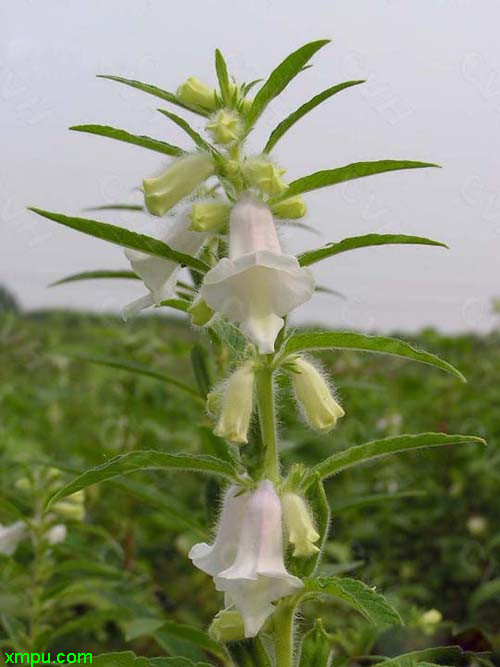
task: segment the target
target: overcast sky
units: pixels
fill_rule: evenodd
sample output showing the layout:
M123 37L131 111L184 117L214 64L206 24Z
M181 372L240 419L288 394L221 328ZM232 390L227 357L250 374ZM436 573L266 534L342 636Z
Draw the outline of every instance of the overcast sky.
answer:
M267 110L249 145L257 152L276 123L312 95L335 83L365 77L369 83L340 93L299 122L278 145L276 153L290 180L312 172L361 160L410 159L437 162L445 167L380 175L308 194L309 220L321 236L287 230L283 235L289 250L295 251L367 232L418 234L447 242L451 248L395 247L358 250L315 265L318 282L346 294L345 301L320 294L302 309L296 321L314 321L345 328L410 331L429 324L450 331L492 328L491 299L500 295L500 40L500 3L496 0L215 0L171 2L164 0L18 0L2 4L0 12L0 101L2 158L0 164L0 278L16 295L25 308L56 307L115 310L142 293L139 283L96 281L46 289L49 282L78 270L128 267L120 248L51 223L25 211L27 204L76 215L89 206L119 201L141 202L137 188L143 177L155 173L163 164L159 154L103 138L67 131L70 124L105 123L188 146L183 135L154 109L168 103L94 76L100 72L122 75L173 90L190 74L214 84L213 51L218 46L225 54L231 73L244 82L264 76L288 53L307 41L328 37L333 41L313 58L314 67L301 74ZM156 223L142 214L108 214L99 219L144 231Z

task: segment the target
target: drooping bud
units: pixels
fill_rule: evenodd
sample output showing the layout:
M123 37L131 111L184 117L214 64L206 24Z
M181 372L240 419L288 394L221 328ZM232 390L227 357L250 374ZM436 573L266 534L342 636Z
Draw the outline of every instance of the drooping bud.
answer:
M192 324L199 326L204 326L210 321L214 314L214 312L208 305L204 299L198 296L191 304L186 311L190 314Z
M212 111L216 109L215 91L195 77L190 77L178 88L176 97L179 101L189 107L200 107L206 110Z
M247 435L253 410L253 401L255 374L252 362L246 362L232 373L227 383L222 400L222 406L218 422L214 432L218 436L235 443L248 443Z
M209 155L201 153L195 153L178 158L159 176L143 180L143 185L146 206L151 215L162 216L184 198L190 194L208 178L214 174L214 164L212 159Z
M303 217L306 213L306 206L302 196L298 195L284 200L275 204L271 208L273 213L277 218L288 219L298 219Z
M289 541L294 547L293 557L309 557L319 552L319 548L314 543L318 541L320 536L314 528L312 516L303 498L299 494L288 492L281 497L285 523L288 533Z
M213 621L209 628L208 633L215 641L227 643L227 642L240 641L245 639L245 629L243 619L239 611L235 609L223 609L215 616Z
M84 490L80 490L58 502L54 504L52 510L58 515L68 520L81 521L84 519L85 513L85 495Z
M243 128L239 114L237 112L226 109L221 109L213 115L210 121L205 127L212 135L214 142L218 144L226 145L238 140L242 135Z
M193 204L189 216L191 223L189 229L193 231L202 232L213 232L221 230L226 226L229 220L230 206L224 202L218 201L202 202Z
M295 357L290 365L292 372L293 383L297 400L302 409L309 424L313 429L324 432L329 430L335 426L338 418L344 416L344 411L334 398L325 380L315 366L301 357Z
M256 188L269 195L278 195L283 193L288 187L281 177L286 170L280 168L268 159L264 157L252 158L246 161L243 166L243 174L249 185Z

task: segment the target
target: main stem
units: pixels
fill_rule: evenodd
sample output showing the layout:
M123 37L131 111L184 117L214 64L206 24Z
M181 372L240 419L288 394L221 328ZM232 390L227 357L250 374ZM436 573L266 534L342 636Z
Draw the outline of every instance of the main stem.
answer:
M279 484L280 480L279 454L278 450L276 428L275 408L274 403L272 369L268 366L264 366L257 372L257 402L261 433L264 450L263 459L263 468L264 478L268 479L275 484Z
M262 463L263 477L278 485L281 480L276 425L275 405L273 391L273 370L267 359L257 373L257 402L261 433L264 450ZM284 599L280 602L274 615L275 667L293 667L293 626L295 605L289 600Z

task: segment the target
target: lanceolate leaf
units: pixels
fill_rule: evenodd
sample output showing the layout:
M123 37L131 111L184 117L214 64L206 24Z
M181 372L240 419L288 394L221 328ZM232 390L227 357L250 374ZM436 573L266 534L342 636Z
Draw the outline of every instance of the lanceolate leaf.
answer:
M399 656L377 663L377 667L411 667L419 665L460 665L465 664L464 660L465 656L463 649L459 646L447 646L443 647L435 647L403 654Z
M176 251L163 242L152 237L134 232L111 224L84 218L73 217L32 207L29 207L32 211L46 218L87 234L122 246L174 261L203 273L210 269L207 265L198 259Z
M172 144L143 135L134 135L124 130L102 125L91 124L87 125L73 126L68 129L92 134L110 138L135 145L167 155L172 156L180 156L184 154L184 150Z
M170 298L172 299L167 299L160 302L159 306L169 307L182 312L187 312L191 302L185 299L179 298Z
M247 127L250 129L270 102L284 90L288 84L302 69L314 54L321 48L327 44L331 40L320 40L306 44L291 54L274 70L255 96L254 100L247 117Z
M368 234L366 235L348 238L336 243L330 243L321 248L305 252L297 256L297 258L301 266L308 266L321 260L348 251L373 246L379 246L391 244L411 244L437 246L447 248L446 244L423 237L400 234Z
M113 210L143 211L145 210L144 206L140 205L132 204L118 203L116 204L110 204L102 205L98 206L88 207L82 210L90 211Z
M229 77L225 60L219 49L216 49L215 54L215 66L220 88L221 94L225 105L230 105L231 99L231 89Z
M184 470L217 475L231 480L235 480L236 472L230 463L211 456L183 454L175 454L152 450L144 451L139 450L120 455L103 464L85 472L64 486L50 499L48 506L67 496L72 494L79 490L100 482L136 472L150 470Z
M323 91L301 106L284 120L280 122L272 132L264 148L264 153L269 153L274 147L281 137L299 120L323 102L342 90L365 82L362 80L356 80L342 83L331 87Z
M361 613L372 623L377 626L402 625L402 620L397 611L386 601L384 597L360 581L349 578L331 577L321 577L321 578L305 580L305 592L327 594L339 598Z
M486 444L482 438L476 436L460 435L454 435L442 433L425 433L416 435L401 435L368 442L334 454L315 466L302 482L303 487L307 488L314 483L315 475L319 474L320 478L324 479L359 464L370 462L389 455L419 449L458 444Z
M218 151L197 132L192 128L187 121L173 113L162 109L158 109L159 112L167 117L171 120L189 135L196 145L202 149L207 151L215 155L219 155Z
M339 349L363 351L392 355L431 365L458 377L462 381L466 381L463 375L449 363L430 353L416 349L404 341L388 337L366 335L360 333L327 331L329 332L303 333L296 334L289 338L285 345L284 353L287 354L299 352L304 350L325 349Z
M379 161L352 163L343 167L327 170L319 171L291 182L284 194L271 200L272 203L317 189L347 181L386 172L418 168L437 167L436 164L413 161L401 160L381 160Z
M196 109L185 105L181 102L178 99L175 95L156 86L138 81L117 76L107 75L96 75L100 78L116 81L137 89L165 100L182 108L203 116L208 116L210 112L200 109Z
M138 275L135 272L127 270L118 270L114 271L110 270L97 270L93 271L87 271L69 275L50 284L49 287L51 287L73 282L85 280L102 279L140 279Z
M80 353L73 353L68 356L79 360L122 370L153 378L174 386L190 394L199 401L200 399L199 395L196 389L173 377L156 371L144 365L131 361L96 355L88 355Z

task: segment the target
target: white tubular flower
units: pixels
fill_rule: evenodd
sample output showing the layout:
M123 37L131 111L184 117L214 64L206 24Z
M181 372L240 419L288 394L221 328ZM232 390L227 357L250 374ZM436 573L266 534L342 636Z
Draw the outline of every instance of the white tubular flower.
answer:
M181 266L174 261L151 255L136 250L126 249L125 254L133 269L143 281L150 293L129 304L123 310L123 318L125 319L152 305L158 305L164 300L175 297L176 278ZM189 231L190 221L186 214L182 214L161 239L174 250L194 256L198 254L208 235L202 233Z
M143 186L146 206L151 215L162 216L184 198L188 196L215 172L214 162L209 155L202 153L194 153L177 158L158 176L143 180Z
M284 323L283 316L310 299L314 290L314 279L309 268L301 268L296 258L282 252L271 210L267 206L247 193L235 204L230 216L230 245L229 258L224 258L206 274L201 290L201 295L212 308L240 325L241 329L258 348L260 353L267 354L274 352L275 340Z
M214 576L217 590L225 592L227 603L232 604L239 610L243 619L246 637L255 637L267 619L274 611L273 601L294 593L303 587L301 580L287 572L284 562L282 532L282 512L281 503L272 483L268 479L260 482L255 492L247 495L242 519L236 556L232 565Z
M284 517L290 543L294 546L293 557L309 557L319 552L319 548L314 543L318 541L320 536L314 527L312 516L303 498L299 494L288 492L282 495L282 502Z
M8 526L4 526L0 525L0 553L9 556L13 555L19 543L26 535L26 525L24 521L18 521Z
M199 543L194 545L189 552L189 557L197 568L208 574L213 576L229 567L234 560L237 553L242 521L245 507L248 497L248 493L242 493L242 488L236 485L231 485L226 492L223 503L221 515L218 524L215 541L210 546L206 543Z
M344 411L333 396L325 380L315 366L301 357L296 357L292 362L292 377L297 401L303 410L306 420L313 429L324 432L328 431L335 426L338 419L344 416Z
M214 431L215 435L226 439L231 442L244 444L248 442L247 435L253 410L253 401L255 374L252 362L246 362L232 373L227 383L222 400L222 405L217 425Z

